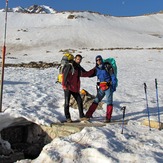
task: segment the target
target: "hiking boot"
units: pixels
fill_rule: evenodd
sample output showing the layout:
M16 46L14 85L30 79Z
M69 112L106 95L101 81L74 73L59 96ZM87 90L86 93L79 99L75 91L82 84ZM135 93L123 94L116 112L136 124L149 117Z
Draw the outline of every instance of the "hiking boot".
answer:
M110 123L111 121L111 119L106 118L104 121L104 123Z
M85 117L83 117L79 119L81 120L79 121L89 121L90 118Z
M72 120L71 119L67 119L66 122L71 123L72 123Z

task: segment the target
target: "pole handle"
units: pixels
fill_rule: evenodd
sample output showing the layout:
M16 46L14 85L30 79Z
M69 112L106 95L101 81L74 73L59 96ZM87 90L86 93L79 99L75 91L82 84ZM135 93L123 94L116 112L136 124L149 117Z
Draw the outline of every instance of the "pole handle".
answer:
M123 110L123 116L122 125L122 129L121 134L123 134L124 122L125 114L126 106L124 106L120 109Z
M123 120L125 118L125 114L126 106L124 106L120 109L123 110Z
M157 79L155 79L155 86L157 90Z
M145 82L144 85L145 95L147 92L147 86Z

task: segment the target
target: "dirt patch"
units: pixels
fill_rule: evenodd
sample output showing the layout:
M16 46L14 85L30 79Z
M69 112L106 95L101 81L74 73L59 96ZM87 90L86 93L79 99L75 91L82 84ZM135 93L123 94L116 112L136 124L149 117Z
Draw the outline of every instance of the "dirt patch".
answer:
M5 67L17 67L32 68L36 68L43 69L53 67L58 67L59 65L59 63L55 62L53 62L49 63L40 61L38 62L33 62L27 63L13 64L5 64Z

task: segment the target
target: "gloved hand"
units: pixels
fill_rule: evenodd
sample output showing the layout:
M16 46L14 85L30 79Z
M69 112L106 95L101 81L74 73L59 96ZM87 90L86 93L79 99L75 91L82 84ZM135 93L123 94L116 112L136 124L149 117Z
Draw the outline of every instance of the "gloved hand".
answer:
M97 86L101 85L100 84L100 82L97 82Z
M112 81L108 81L110 82L107 82L107 86L109 86L109 88L112 84Z

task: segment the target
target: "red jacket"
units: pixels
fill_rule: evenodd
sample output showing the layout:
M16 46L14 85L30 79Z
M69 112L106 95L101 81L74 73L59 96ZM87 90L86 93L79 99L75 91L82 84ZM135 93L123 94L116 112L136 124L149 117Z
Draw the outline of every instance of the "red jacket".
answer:
M94 74L95 70L95 68L91 69L90 71L86 71L78 64L74 61L71 66L71 64L66 65L63 71L63 78L62 83L63 89L67 89L73 92L79 92L80 90L80 77L90 77Z

